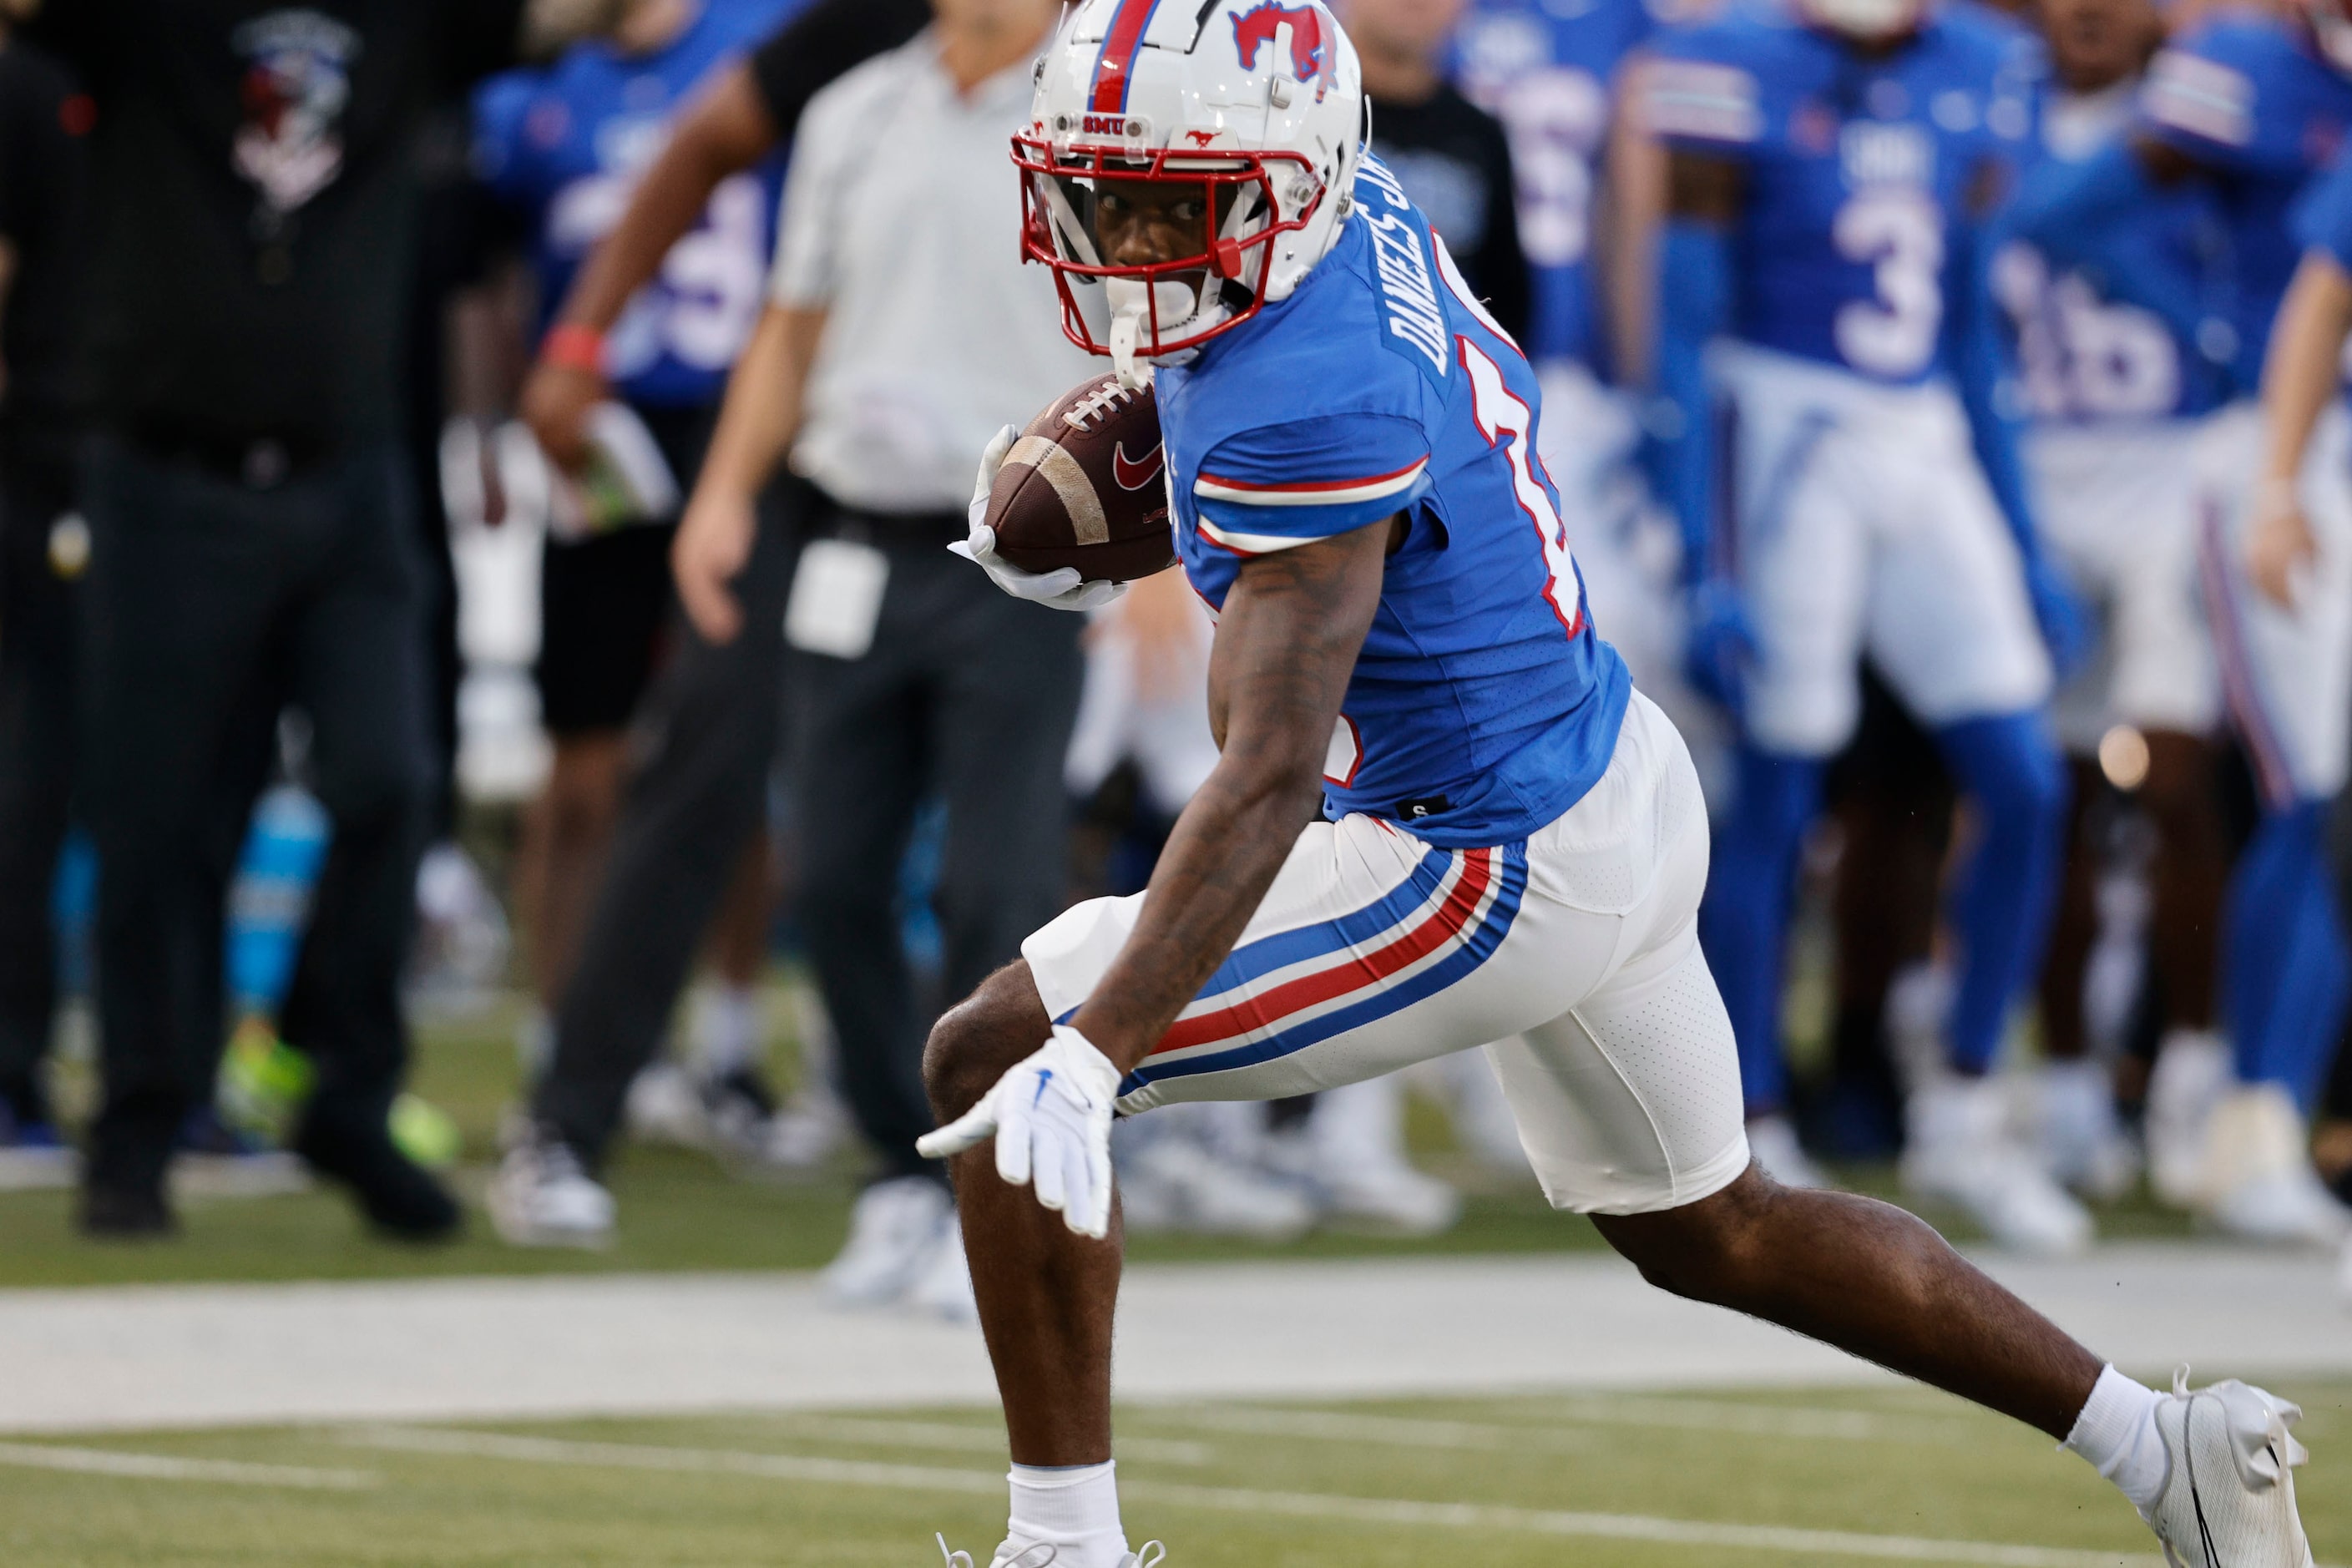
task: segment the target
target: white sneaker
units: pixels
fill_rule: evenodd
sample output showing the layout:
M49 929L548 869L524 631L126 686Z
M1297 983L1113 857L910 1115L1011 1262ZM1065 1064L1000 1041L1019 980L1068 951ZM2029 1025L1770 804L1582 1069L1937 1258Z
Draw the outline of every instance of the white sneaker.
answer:
M1747 1124L1747 1134L1751 1152L1768 1176L1782 1186L1812 1189L1831 1188L1833 1184L1802 1149L1792 1124L1783 1116L1759 1117Z
M1905 1187L1915 1194L1950 1202L1965 1211L2002 1247L2035 1256L2069 1256L2086 1248L2096 1230L2089 1214L2046 1174L2033 1156L2008 1135L2003 1087L1993 1079L1947 1079L1915 1090L1906 1106L1907 1140L1900 1168Z
M992 1560L991 1568L1052 1568L1057 1560L1055 1547L1045 1544L1033 1545L1015 1554L1006 1554L1007 1542ZM1139 1551L1123 1554L1113 1568L1156 1568L1165 1561L1166 1552L1160 1542L1147 1542ZM936 1537L945 1561L945 1568L973 1568L972 1560L967 1552L948 1551L942 1535Z
M630 1083L625 1104L625 1122L632 1135L645 1142L698 1150L709 1145L711 1128L699 1089L689 1072L673 1061L658 1060L643 1068Z
M2111 1080L2105 1065L2095 1060L2051 1062L2035 1076L2037 1121L2042 1156L2052 1176L2067 1188L2096 1201L2114 1201L2127 1193L2139 1173L2140 1159L2116 1114Z
M615 1205L611 1192L586 1173L574 1151L559 1141L533 1137L508 1152L485 1192L486 1205L497 1233L510 1245L540 1247L562 1247L598 1249L610 1246L614 1233Z
M1329 1215L1369 1223L1412 1236L1436 1235L1451 1228L1460 1216L1461 1197L1450 1184L1414 1169L1404 1155L1402 1132L1402 1084L1391 1076L1319 1092L1306 1129L1307 1174Z
M2149 1184L2159 1200L2177 1208L2197 1208L2202 1195L2200 1186L2207 1142L2207 1126L2216 1106L2228 1094L2234 1080L2234 1069L2228 1047L2211 1031L2177 1030L2166 1036L2151 1076L2147 1104L2146 1135Z
M979 1320L976 1298L960 1226L951 1218L917 1274L906 1295L906 1304L920 1312L961 1323L976 1323Z
M2158 1404L2156 1419L2170 1466L2164 1493L2146 1519L2161 1541L2172 1568L2312 1568L2314 1557L2298 1517L2291 1471L2308 1458L2290 1430L2302 1415L2300 1408L2233 1379L2190 1393L2185 1367L2176 1377L2174 1394Z
M1264 1241L1291 1241L1309 1232L1317 1218L1316 1205L1304 1190L1241 1163L1222 1159L1193 1138L1178 1133L1155 1135L1142 1141L1118 1163L1118 1177L1125 1222L1129 1229L1141 1233L1174 1231L1243 1237Z
M2332 1247L2352 1233L2352 1218L2320 1180L2309 1159L2307 1132L2298 1109L2284 1089L2267 1084L2241 1087L2229 1094L2214 1110L2206 1130L2206 1145L2197 1184L2200 1215L2230 1234L2255 1241Z
M953 1226L952 1203L946 1186L927 1177L917 1175L894 1178L871 1184L859 1195L853 1212L849 1237L841 1252L819 1276L822 1291L836 1304L864 1306L896 1301L906 1296L932 1258L942 1233Z

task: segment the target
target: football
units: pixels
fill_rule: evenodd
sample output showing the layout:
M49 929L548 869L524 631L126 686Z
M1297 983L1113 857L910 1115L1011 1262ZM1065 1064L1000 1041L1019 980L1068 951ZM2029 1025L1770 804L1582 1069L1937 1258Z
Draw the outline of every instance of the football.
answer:
M987 515L1003 558L1023 570L1039 574L1073 566L1088 581L1129 582L1155 574L1174 563L1161 437L1153 393L1126 390L1112 374L1083 382L1034 417L1008 454L992 484Z

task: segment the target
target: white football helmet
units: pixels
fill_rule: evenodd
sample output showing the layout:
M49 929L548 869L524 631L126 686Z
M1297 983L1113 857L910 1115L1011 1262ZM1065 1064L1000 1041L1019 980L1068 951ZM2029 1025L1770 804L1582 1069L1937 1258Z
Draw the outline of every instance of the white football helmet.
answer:
M1867 43L1890 39L1918 28L1930 7L1930 0L1798 0L1798 10L1807 22L1840 36Z
M1067 336L1085 350L1113 357L1122 380L1135 386L1149 374L1138 363L1181 355L1286 297L1337 242L1349 210L1353 179L1369 126L1354 47L1320 0L1084 0L1038 67L1032 125L1013 139L1013 159L1024 172L1024 257L1055 269ZM1189 254L1124 262L1107 252L1097 215L1106 191L1117 206L1147 196L1168 222L1200 223L1200 246Z
M2352 76L2352 14L2348 14L2345 0L2305 0L2303 10L2321 54L2337 72Z

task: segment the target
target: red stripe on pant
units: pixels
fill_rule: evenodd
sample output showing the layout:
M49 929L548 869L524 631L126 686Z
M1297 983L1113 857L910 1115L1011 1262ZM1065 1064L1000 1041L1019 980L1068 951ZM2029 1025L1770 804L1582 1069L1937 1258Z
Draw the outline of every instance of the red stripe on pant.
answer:
M1466 851L1461 877L1438 908L1421 924L1381 949L1285 983L1258 996L1247 998L1219 1010L1178 1021L1153 1049L1151 1056L1274 1029L1286 1016L1376 984L1412 965L1462 932L1470 922L1494 878L1494 850Z

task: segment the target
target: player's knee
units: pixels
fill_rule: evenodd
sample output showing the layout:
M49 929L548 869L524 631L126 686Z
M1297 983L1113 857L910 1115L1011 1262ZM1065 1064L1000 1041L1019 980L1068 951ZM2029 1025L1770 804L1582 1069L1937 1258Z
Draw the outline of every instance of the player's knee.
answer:
M1737 1306L1754 1293L1769 1271L1767 1239L1772 1210L1787 1193L1753 1166L1731 1185L1696 1203L1659 1214L1601 1219L1602 1235L1651 1284L1672 1294L1713 1304Z
M1025 963L1018 961L990 976L969 998L942 1016L930 1031L923 1058L924 1081L934 1114L942 1123L964 1113L988 1091L1010 1067L1040 1047L1051 1027Z

